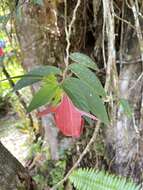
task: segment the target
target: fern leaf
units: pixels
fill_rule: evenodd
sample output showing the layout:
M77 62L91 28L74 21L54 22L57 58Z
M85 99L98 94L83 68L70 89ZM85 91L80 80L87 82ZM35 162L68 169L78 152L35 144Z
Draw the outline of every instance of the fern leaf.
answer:
M140 190L140 186L138 185L137 185L131 181L127 180L126 178L118 177L117 176L106 173L104 171L100 171L91 169L79 169L75 171L74 171L69 178L70 180L78 190Z

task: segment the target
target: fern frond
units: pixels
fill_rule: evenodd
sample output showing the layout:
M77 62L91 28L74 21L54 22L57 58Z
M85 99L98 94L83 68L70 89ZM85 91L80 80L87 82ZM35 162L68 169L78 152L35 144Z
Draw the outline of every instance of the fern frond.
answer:
M140 190L140 186L138 185L137 185L131 181L130 181L125 178L120 177L103 172L105 171L101 171L90 169L79 169L75 171L74 171L69 178L70 180L78 190Z

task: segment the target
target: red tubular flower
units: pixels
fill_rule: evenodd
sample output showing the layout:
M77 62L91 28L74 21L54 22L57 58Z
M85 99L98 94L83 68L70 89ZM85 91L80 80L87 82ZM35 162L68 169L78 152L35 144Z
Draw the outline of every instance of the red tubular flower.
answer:
M0 48L0 57L4 56L4 52L2 48Z
M67 95L64 95L62 100L60 104L56 107L50 107L41 112L38 113L38 116L42 116L47 114L50 113L55 113L55 115L54 116L56 125L65 136L79 137L81 133L83 128L83 124L84 122L82 116L84 115L89 117L90 118L95 120L96 118L96 117L90 114L80 110L76 107L74 106L72 102Z

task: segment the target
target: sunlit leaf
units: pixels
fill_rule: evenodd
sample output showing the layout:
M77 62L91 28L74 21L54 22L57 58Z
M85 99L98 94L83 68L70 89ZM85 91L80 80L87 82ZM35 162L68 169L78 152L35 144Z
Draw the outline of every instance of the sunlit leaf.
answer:
M95 73L94 73L87 68L80 64L71 64L70 67L71 71L76 75L77 75L77 77L91 87L95 92L97 94L101 96L106 96L106 94L99 79L96 77Z
M57 84L58 85L57 77L53 74L49 74L49 75L43 78L43 81L46 83L53 83L54 85Z
M28 108L27 109L28 112L32 112L31 111L38 108L43 105L50 103L50 102L55 95L56 91L58 87L57 85L54 85L50 83L51 84L47 84L42 87L34 96Z
M88 56L82 53L76 52L75 53L71 53L70 56L71 60L72 60L85 66L95 70L98 70L98 68L95 62Z
M104 105L103 102L99 96L95 93L91 87L82 81L76 78L72 78L74 77L66 79L65 80L62 85L62 86L64 90L68 95L76 106L82 110L89 112L90 112L99 118L103 123L108 124L109 124L109 121L107 113Z
M51 74L61 74L61 72L59 68L52 66L40 66L42 67L38 67L34 69L29 72L19 80L16 84L14 88L15 92L17 90L19 90L23 88L33 84L40 81L45 77L49 76Z
M52 102L53 107L54 106L58 104L60 102L63 91L60 87L58 89L57 87L54 98Z

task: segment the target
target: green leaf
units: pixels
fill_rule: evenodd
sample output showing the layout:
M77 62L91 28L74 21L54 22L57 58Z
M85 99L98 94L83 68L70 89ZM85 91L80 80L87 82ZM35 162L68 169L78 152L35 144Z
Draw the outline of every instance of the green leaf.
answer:
M42 67L38 67L32 70L22 77L16 84L14 88L15 92L16 91L28 86L40 81L44 78L43 77L49 76L51 74L61 74L61 72L59 68L52 66L40 66Z
M42 87L34 96L28 108L27 109L28 112L30 112L35 109L39 108L39 107L48 103L50 103L50 102L55 95L56 93L56 89L57 91L58 87L57 85L53 85L52 83L48 84L47 84Z
M133 113L132 109L128 101L129 100L124 99L120 99L120 102L119 100L120 104L121 108L122 106L123 111L125 114L126 115L130 118L132 117L132 113Z
M82 81L80 79L71 77L72 78L65 79L62 85L62 86L64 90L71 99L75 105L76 106L82 110L89 112L90 112L98 117L103 123L108 124L109 124L109 121L107 113L104 105L103 102L99 96L95 93L91 87Z
M79 88L77 88L77 85L71 84L70 85L71 88L69 88L68 80L67 82L66 79L62 85L63 88L66 93L70 98L76 107L88 113L90 112L90 109L86 101L86 99L83 94L79 91ZM85 117L85 119L91 126L91 119L87 117Z
M71 71L76 75L77 75L77 77L88 85L94 90L96 94L104 97L106 96L106 94L99 79L96 77L95 73L94 73L87 68L80 64L71 64L70 67Z
M75 105L77 107L84 111L90 112L90 109L86 101L86 97L78 90L80 89L77 89L77 85L75 85L71 82L73 81L65 80L63 84L62 85L62 86L64 90L71 99L72 101Z
M58 104L60 102L63 91L60 87L58 87L55 93L54 100L52 102L53 107L54 106Z
M82 53L76 52L75 53L71 53L70 56L71 60L72 60L85 66L86 67L88 67L94 70L99 70L95 62L88 56Z
M74 170L70 176L69 177L69 178L72 184L73 183L77 190L141 190L141 185L138 185L136 184L132 181L125 178L110 174L109 173L102 170L101 171L92 169L77 169L79 170Z

